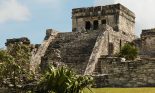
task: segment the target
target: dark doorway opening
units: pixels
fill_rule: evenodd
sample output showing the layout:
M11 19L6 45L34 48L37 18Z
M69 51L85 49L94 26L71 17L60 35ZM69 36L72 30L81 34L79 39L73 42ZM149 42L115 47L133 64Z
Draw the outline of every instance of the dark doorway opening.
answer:
M109 54L108 52L109 56L113 55L114 51L114 44L110 42L109 43Z
M90 30L91 28L91 23L88 21L86 21L85 24L85 28L86 30Z
M120 40L120 50L121 52L122 44L122 40Z
M106 24L106 20L105 19L101 21L102 24Z
M95 20L93 23L93 29L96 30L98 29L99 25L98 20Z

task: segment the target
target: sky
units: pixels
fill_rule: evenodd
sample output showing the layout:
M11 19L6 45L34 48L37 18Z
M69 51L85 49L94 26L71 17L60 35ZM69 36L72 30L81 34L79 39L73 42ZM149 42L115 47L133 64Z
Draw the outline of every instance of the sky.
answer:
M70 32L72 29L72 27L71 12L73 8L86 7L97 6L101 5L102 6L110 4L113 4L120 3L127 7L136 14L136 27L135 32L136 30L136 35L140 35L142 29L146 29L153 28L155 27L155 5L154 7L155 0L0 0L0 48L5 47L5 45L6 39L23 37L27 37L32 41L30 42L36 44L42 42L45 36L46 30L51 28L62 32Z

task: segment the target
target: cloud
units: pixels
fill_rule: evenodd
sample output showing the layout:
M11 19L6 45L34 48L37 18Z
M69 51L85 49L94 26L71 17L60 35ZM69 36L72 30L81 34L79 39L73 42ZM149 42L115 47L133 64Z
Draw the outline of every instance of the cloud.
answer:
M135 33L139 34L141 33L141 29L144 29L155 28L155 8L154 3L155 5L155 0L95 0L94 6L95 5L102 5L109 4L120 3L127 7L135 13L136 17L136 30L137 32Z
M56 8L61 7L64 2L64 0L34 0L37 2L44 4L49 4L52 8Z
M55 3L59 3L63 1L61 0L36 0L36 1L44 3L49 3L50 2Z
M112 4L116 1L114 0L95 0L94 5L99 5L99 6Z
M30 15L30 13L27 7L23 5L16 0L0 0L0 23L3 23L9 21L25 21L29 19Z

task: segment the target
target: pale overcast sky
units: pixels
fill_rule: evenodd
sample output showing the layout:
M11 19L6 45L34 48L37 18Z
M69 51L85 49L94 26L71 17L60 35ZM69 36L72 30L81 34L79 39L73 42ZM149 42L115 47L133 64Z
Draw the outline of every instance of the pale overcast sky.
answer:
M155 0L0 0L0 48L5 46L4 45L4 44L8 38L28 37L31 41L33 43L41 43L45 35L46 29L51 28L55 29L59 31L71 31L72 27L71 14L71 10L72 8L85 7L99 5L104 5L111 4L120 3L127 7L134 12L135 12L136 16L136 33L138 36L141 32L141 29L146 29L155 27Z

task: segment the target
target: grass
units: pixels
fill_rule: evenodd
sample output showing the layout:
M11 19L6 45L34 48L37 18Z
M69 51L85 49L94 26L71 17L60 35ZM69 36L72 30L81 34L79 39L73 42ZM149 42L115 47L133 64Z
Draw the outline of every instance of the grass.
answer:
M94 88L92 89L93 93L155 93L155 88ZM85 90L84 93L92 93L88 90Z

